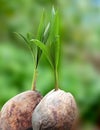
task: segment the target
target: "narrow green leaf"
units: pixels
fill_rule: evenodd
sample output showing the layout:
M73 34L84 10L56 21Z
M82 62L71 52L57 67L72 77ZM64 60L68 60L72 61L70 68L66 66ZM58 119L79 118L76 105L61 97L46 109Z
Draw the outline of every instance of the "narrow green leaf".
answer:
M60 43L59 36L57 36L56 39L55 43L56 45L55 58L56 56L55 65L56 69L57 69L59 62L60 49Z
M27 38L29 41L30 43L30 41L33 37L33 36L29 31L27 34Z
M16 32L14 32L14 33L24 39L24 40L29 46L29 43L27 39L21 34Z
M32 39L31 42L32 42L38 46L40 48L47 58L51 65L53 68L53 66L50 54L48 50L48 47L40 41L36 39Z
M59 37L60 39L59 34L59 23L58 12L56 12L55 19L55 66L57 69L59 60L60 46L60 42Z
M36 59L36 48L33 44L32 45L30 41L25 38L22 34L15 32L15 34L19 36L23 39L24 39L25 42L30 50L31 50L32 56L34 59L35 61Z
M36 69L37 67L42 53L42 51L38 46L37 49L37 54L36 65Z
M52 16L56 15L55 14L55 10L53 5L52 10Z
M47 41L49 36L50 28L50 22L49 22L46 27L44 31L43 37L43 41L42 41L45 45Z
M59 36L59 21L58 12L55 12L53 8L52 14L51 18L52 16L52 18L50 22L50 26L51 24L50 28L49 41L48 39L50 46L49 44L49 49L51 57L52 62L55 69L57 69L58 64L59 60L59 53L60 49Z
M51 58L51 61L54 67L54 69L57 69L59 61L59 55L60 45L59 40L59 36L56 36L54 41L48 46L48 50L50 54Z
M44 9L43 11L40 22L38 29L37 35L37 39L41 41L43 41L43 34L45 29L44 18L45 18ZM37 45L37 53L36 66L37 67L42 53L42 51Z
M37 35L37 39L41 41L42 41L42 37L44 32L45 26L44 22L45 16L44 9L43 11L39 25Z
M55 35L59 35L59 16L58 12L56 12L55 17L55 24L54 22L55 30Z
M44 31L44 35L43 33L44 37L48 34L50 25L50 22L49 22L46 27Z
M50 21L50 26L49 39L48 40L49 42L52 41L55 33L55 27L54 23L55 19L55 13L54 6L52 9Z

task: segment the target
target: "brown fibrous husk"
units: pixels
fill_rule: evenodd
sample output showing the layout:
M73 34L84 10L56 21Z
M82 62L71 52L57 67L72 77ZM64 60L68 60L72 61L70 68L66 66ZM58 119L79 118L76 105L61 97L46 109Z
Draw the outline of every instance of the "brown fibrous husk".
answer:
M32 122L33 130L71 130L72 127L74 123L77 118L78 113L77 110L76 102L75 102L74 98L71 93L66 93L66 92L59 89L58 90L54 90L48 93L40 102L35 109L32 115Z
M28 91L27 91L17 95L11 99L5 104L1 110L0 123L0 130L32 130L32 122L31 124L32 113L34 110L36 106L40 101L42 97L39 92L35 91L30 91L32 90Z

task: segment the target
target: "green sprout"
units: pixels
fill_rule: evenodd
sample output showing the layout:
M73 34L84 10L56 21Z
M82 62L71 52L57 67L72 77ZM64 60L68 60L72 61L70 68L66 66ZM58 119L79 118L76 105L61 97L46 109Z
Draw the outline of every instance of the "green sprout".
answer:
M59 34L59 19L57 10L55 13L54 7L52 10L51 17L49 24L45 30L46 30L46 37L44 36L46 38L47 44L43 44L45 43L40 39L42 38L32 39L30 40L31 42L38 46L39 51L42 51L45 55L52 67L54 72L55 82L55 90L57 90L59 88L58 83L58 71L59 55L60 49ZM41 28L40 30L42 30ZM40 34L39 36L41 36Z
M37 69L42 53L42 49L41 51L40 47L37 46L31 42L33 38L32 34L31 33L27 33L27 37L25 37L21 34L20 33L16 33L17 35L24 39L25 42L28 46L31 52L34 62L35 66L34 64L34 71L32 85L32 90L35 90L36 88L37 73ZM41 42L41 43L45 45L48 39L50 30L50 23L49 23L46 25L44 24L45 22L44 23L45 19L45 15L44 11L43 11L40 22L37 33L36 39Z

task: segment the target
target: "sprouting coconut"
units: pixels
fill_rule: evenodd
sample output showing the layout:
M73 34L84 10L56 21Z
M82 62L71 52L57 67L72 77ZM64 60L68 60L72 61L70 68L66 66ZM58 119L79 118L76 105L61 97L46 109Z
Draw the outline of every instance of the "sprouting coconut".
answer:
M32 117L32 113L37 105L40 101L42 98L41 94L37 91L36 90L37 69L38 65L42 52L39 47L35 46L34 45L30 40L32 38L31 35L32 34L27 34L27 38L26 39L23 35L16 33L19 35L24 39L30 49L32 53L32 55L34 59L35 68L34 71L34 76L32 84L32 90L31 90L24 92L21 93L12 98L2 107L0 115L0 130L32 130L32 123L31 119ZM37 35L37 39L44 43L45 44L47 42L48 36L49 24L48 24L45 29L44 22L44 13L43 13L41 21L39 27Z
M71 93L67 93L64 91L59 89L57 90L53 90L46 95L40 102L35 109L32 116L32 120L33 130L71 130L72 127L76 118L77 118L77 109L75 101Z
M32 124L33 130L71 130L72 127L74 123L77 118L77 108L76 103L74 99L74 98L71 93L63 91L64 90L59 89L58 80L58 70L59 52L60 51L59 38L58 31L59 33L58 24L58 13L53 10L52 16L50 24L51 25L49 37L49 42L47 45L49 46L43 45L43 43L42 42L36 39L37 40L30 40L32 41L38 46L39 46L46 56L50 63L53 69L55 78L55 89L51 91L43 98L42 99L39 104L38 104L33 112L32 117Z

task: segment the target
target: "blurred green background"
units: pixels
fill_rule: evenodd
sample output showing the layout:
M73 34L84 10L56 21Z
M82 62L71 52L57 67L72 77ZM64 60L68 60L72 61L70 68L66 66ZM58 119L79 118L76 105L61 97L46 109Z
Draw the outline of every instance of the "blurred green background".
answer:
M15 95L26 90L31 89L32 77L33 77L34 63L30 52L23 40L15 35L13 32L19 32L25 36L27 32L32 32L35 36L40 19L41 14L44 7L47 14L47 17L49 17L51 9L53 5L59 10L60 16L60 22L61 50L61 60L59 74L59 80L60 88L70 92L74 95L80 112L80 119L79 124L77 130L100 130L100 1L98 0L47 0L4 0L0 0L0 108L2 108L3 104L9 99ZM38 68L38 73L37 88L44 96L49 90L53 89L54 83L53 73L49 65L44 56L41 59L40 64Z

